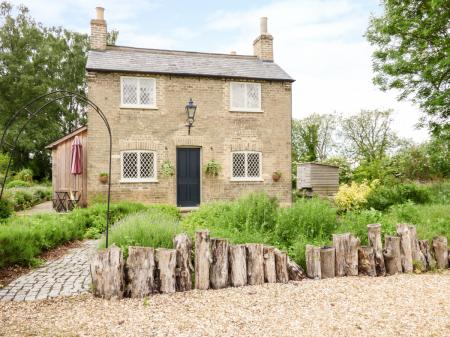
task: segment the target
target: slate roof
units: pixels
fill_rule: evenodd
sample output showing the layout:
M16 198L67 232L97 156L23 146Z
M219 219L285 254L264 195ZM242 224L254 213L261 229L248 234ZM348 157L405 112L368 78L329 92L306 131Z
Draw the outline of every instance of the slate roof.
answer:
M261 61L255 56L190 52L151 49L143 49L127 47L108 46L106 51L89 51L86 68L88 71L123 72L151 73L156 74L170 74L215 77L256 79L286 81L294 81L283 69L273 62Z

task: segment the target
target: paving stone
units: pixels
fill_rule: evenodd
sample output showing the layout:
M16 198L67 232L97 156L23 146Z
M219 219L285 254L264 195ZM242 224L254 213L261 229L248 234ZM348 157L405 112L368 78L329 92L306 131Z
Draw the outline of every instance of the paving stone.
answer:
M37 300L62 296L70 296L84 293L90 291L90 278L89 261L97 246L97 240L89 240L84 242L82 246L78 248L72 249L64 256L57 260L48 262L43 266L19 278L0 290L0 300L5 301L24 301Z

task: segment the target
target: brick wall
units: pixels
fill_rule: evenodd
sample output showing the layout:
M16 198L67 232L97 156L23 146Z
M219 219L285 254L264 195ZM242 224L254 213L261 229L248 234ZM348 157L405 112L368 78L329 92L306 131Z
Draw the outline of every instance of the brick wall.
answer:
M156 79L156 96L157 110L120 108L120 76L135 76L131 74L102 73L88 73L88 86L89 98L99 106L107 117L111 126L113 138L112 183L112 200L124 199L152 203L167 203L176 204L176 177L163 177L160 173L161 164L167 159L175 166L176 160L176 148L183 146L200 147L202 168L211 158L217 161L223 166L219 177L206 177L202 171L201 184L201 201L232 199L251 191L266 191L269 195L277 197L282 204L290 204L291 197L291 84L287 82L262 82L262 113L229 112L229 95L230 81L225 79L160 75L149 76ZM101 120L94 111L90 110L88 116L88 200L99 194L106 193L107 186L98 183L98 174L108 170L108 151L107 132ZM146 183L120 183L120 151L128 149L144 149L157 151L158 182ZM262 151L262 172L263 182L230 182L231 170L231 154L232 150L255 150ZM198 107L194 124L189 137L185 123L186 118L184 108L191 96ZM279 171L283 174L279 182L274 182L271 175L275 171Z

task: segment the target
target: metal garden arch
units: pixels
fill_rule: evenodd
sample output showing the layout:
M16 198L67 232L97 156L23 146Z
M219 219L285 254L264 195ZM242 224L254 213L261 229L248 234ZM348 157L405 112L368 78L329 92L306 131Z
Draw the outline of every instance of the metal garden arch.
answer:
M9 152L14 152L21 134L25 130L26 126L48 106L53 103L67 98L74 99L84 103L88 105L96 111L98 115L103 121L107 129L109 138L109 160L108 183L108 191L106 217L106 248L108 244L110 205L111 179L112 149L112 139L111 128L105 115L97 105L85 96L78 93L64 90L57 90L46 94L41 95L35 98L14 113L6 122L0 143L0 149ZM6 146L6 136L9 129L22 114L27 114L26 120L24 122L14 140L9 151ZM0 191L0 200L2 199L5 185L10 168L12 156L10 157ZM30 110L34 104L41 105L35 111Z

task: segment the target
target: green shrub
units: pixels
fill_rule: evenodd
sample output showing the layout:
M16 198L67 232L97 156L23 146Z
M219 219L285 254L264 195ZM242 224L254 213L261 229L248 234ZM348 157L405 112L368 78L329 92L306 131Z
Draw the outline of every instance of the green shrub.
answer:
M32 182L33 176L33 171L30 169L22 169L22 170L16 173L14 177L15 180L20 180L28 182Z
M13 206L10 200L4 196L3 196L1 200L0 201L0 219L4 219L8 218L12 215L13 211Z
M20 187L10 188L5 190L7 196L10 200L13 206L16 211L26 209L44 201L52 199L51 198L52 191L51 187L40 185L37 185L29 187Z
M30 187L31 185L31 183L27 181L19 180L12 180L8 182L5 187L9 189L9 188L22 187Z
M178 217L167 213L160 209L152 208L146 211L130 215L115 224L112 228L109 235L109 243L114 244L121 248L126 256L128 252L128 246L137 246L171 248L173 247L173 236L180 232L179 221ZM103 238L99 247L105 247L105 241Z
M289 245L300 235L308 239L313 239L327 237L332 234L336 227L336 210L328 201L316 198L310 199L300 199L289 208L280 209L277 221L276 233L276 237L279 242L283 244Z
M407 184L385 185L380 185L370 191L367 197L366 208L373 208L377 210L384 210L395 204L402 204L408 201L411 201L417 204L421 204L429 202L431 200L430 193L426 188L420 185L411 183L405 183Z

